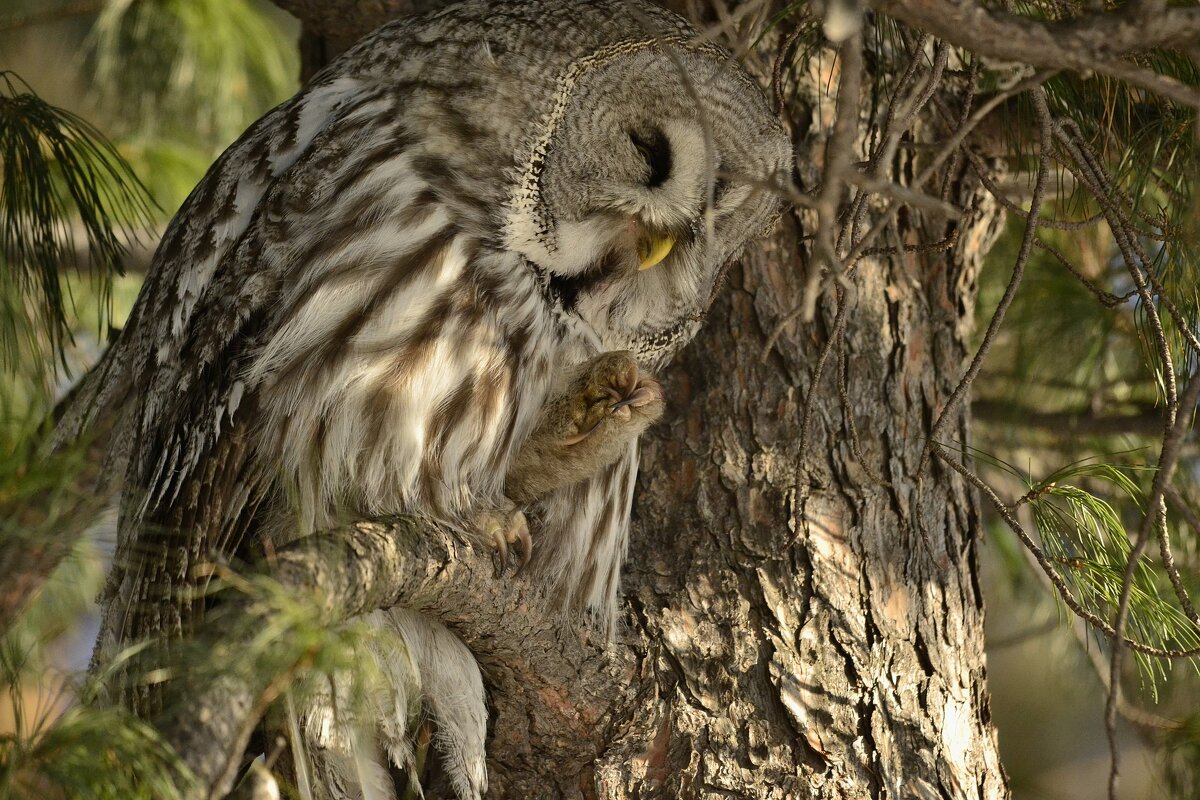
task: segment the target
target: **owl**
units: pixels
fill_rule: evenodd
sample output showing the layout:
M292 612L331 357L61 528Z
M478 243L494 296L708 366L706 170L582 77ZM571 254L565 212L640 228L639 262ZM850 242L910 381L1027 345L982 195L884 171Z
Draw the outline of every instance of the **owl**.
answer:
M122 403L114 461L123 471L118 550L106 592L98 655L145 637L183 637L203 616L195 568L215 555L249 557L348 518L411 514L467 532L496 508L527 520L533 554L525 573L578 618L612 632L638 458L635 434L603 437L594 432L660 400L650 380L697 331L729 261L775 223L778 200L762 187L791 169L791 145L757 85L723 49L705 41L681 18L642 0L507 2L476 0L389 24L364 39L247 130L215 163L168 226L125 330L80 394L64 429L81 430L98 410ZM408 645L456 787L464 798L484 791L482 684L468 652L448 631L398 609L372 621L396 629ZM380 719L382 749L397 763L408 757L404 721ZM318 745L338 749L319 708L309 715ZM588 457L545 459L546 447L575 448ZM523 540L507 522L496 527L501 541ZM350 778L333 795L356 796Z

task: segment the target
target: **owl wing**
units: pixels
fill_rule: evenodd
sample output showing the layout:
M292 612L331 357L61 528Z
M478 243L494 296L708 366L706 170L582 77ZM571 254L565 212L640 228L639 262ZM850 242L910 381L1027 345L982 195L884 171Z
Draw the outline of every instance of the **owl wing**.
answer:
M77 428L130 388L136 401L128 408L120 446L128 452L117 554L107 593L109 603L97 655L109 645L164 634L178 634L191 610L178 589L191 583L194 569L214 552L229 554L265 498L269 480L249 455L261 398L242 378L253 355L285 312L278 301L296 280L300 254L288 244L293 229L312 225L328 208L331 176L359 175L379 149L363 145L363 130L374 129L373 143L392 131L387 120L400 120L399 99L379 85L351 78L329 77L266 115L222 155L184 204L166 231L137 304L100 377L83 387L70 415Z

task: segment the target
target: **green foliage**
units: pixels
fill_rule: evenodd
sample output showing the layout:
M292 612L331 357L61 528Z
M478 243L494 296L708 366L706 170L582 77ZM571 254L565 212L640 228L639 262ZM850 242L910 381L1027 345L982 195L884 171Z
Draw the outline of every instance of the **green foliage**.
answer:
M1114 618L1135 533L1128 528L1140 524L1147 496L1143 484L1152 477L1154 471L1113 465L1137 454L1132 452L1102 454L1063 466L1036 480L995 455L969 447L973 459L1022 481L1028 490L1017 503L1029 505L1042 548L1059 573L1063 576L1081 604L1104 619ZM1141 557L1134 572L1127 634L1141 643L1162 648L1189 649L1200 646L1200 633L1179 607L1170 587L1151 554ZM1163 685L1170 677L1171 662L1134 652L1145 685L1156 701ZM1024 577L1028 565L1004 536L1001 552L1011 572ZM1097 645L1107 647L1107 640L1097 633ZM1200 659L1191 659L1192 666L1200 672Z
M284 45L279 28L250 0L111 0L97 21L88 45L94 61L94 82L102 105L123 110L125 131L142 135L208 144L212 150L222 149L267 109L295 90L299 56L295 48Z
M8 637L0 643L0 682L7 691L9 711L14 723L11 732L0 734L0 796L23 800L57 797L79 798L85 800L169 800L179 796L191 781L185 768L152 728L119 708L71 705L61 684L53 687L46 682L30 685L32 649L23 646L16 638ZM86 698L95 687L79 687L78 694Z
M1200 333L1200 230L1196 218L1200 155L1195 112L1105 77L1060 73L1045 84L1051 115L1079 131L1113 181L1110 197L1135 231L1133 248L1162 288L1150 306L1137 295L1129 268L1105 220L1071 230L1041 228L1037 238L1062 255L1062 261L1048 249L1034 250L1019 291L974 390L976 398L1010 409L1008 420L989 419L977 429L976 444L991 453L989 477L1005 472L1023 482L1031 518L1047 555L1083 605L1109 621L1114 619L1133 539L1141 525L1162 437L1164 370L1149 320L1153 309L1161 319L1180 390L1200 362L1168 306L1173 304L1185 327ZM1200 632L1183 611L1164 570L1157 542L1153 541L1135 568L1126 634L1149 645L1179 649L1200 646ZM1132 654L1147 699L1159 705L1158 714L1177 715L1193 705L1197 685L1194 669L1173 670L1174 662ZM1007 232L983 271L977 314L988 319L1011 273L1024 220L1012 215ZM1043 220L1081 221L1100 216L1101 204L1059 164L1052 201L1043 210ZM1186 724L1166 737L1162 751L1173 797L1195 796L1195 776L1182 754L1200 752L1195 724ZM1039 149L1029 102L1021 99L1012 106L1006 129L1012 169L1027 171ZM1194 598L1199 587L1194 568L1198 536L1169 509L1169 529L1183 585ZM1175 53L1150 53L1138 62L1193 86L1200 84L1196 66ZM1185 498L1197 497L1193 478L1200 468L1195 448L1185 446L1174 485ZM1011 572L1029 588L1030 562L1005 556ZM1047 4L1033 3L1016 10L1055 16ZM1024 197L1009 186L1010 198L1024 206ZM1048 425L1035 422L1038 415L1056 415ZM1109 641L1098 635L1096 645L1108 651ZM1193 408L1180 411L1193 424Z
M1064 467L1031 486L1033 516L1046 553L1061 566L1060 571L1074 588L1080 601L1106 619L1115 617L1124 574L1132 551L1131 537L1121 513L1103 498L1067 481L1091 480L1127 502L1126 518L1137 525L1146 500L1142 491L1126 470L1093 460ZM1188 649L1200 646L1200 633L1182 611L1153 558L1144 555L1137 564L1132 585L1128 634L1140 642L1162 647ZM1157 699L1160 682L1167 681L1170 662L1134 653L1153 698ZM1200 662L1193 660L1193 666L1200 668Z
M365 709L394 707L397 697L407 697L409 720L415 725L421 721L417 671L402 640L387 629L359 620L337 626L329 625L320 591L300 592L252 569L238 570L222 565L212 565L213 580L203 591L213 604L201 625L185 641L173 640L162 650L153 642L136 645L115 656L105 672L127 682L163 685L164 719L194 714L197 688L234 678L259 689L253 705L261 712L282 699L282 710L267 717L270 725L289 727L293 738L299 735L298 714L319 697L323 706L332 708L342 736L348 736ZM385 657L390 675L408 664L410 680L406 686L385 681L380 659ZM304 752L293 754L304 760Z
M205 680L217 675L237 675L254 684L268 676L277 691L294 686L302 692L324 691L328 681L339 675L352 692L352 707L360 704L369 693L382 686L378 663L363 655L372 651L402 654L407 652L402 642L378 628L359 621L339 626L329 626L319 592L305 593L284 586L266 574L214 565L214 580L205 592L215 601L233 601L216 607L192 641L176 649L171 662L161 666L174 675L188 675L180 684L195 685L195 679Z
M1195 191L1200 182L1200 139L1197 135L1197 111L1106 76L1061 72L1044 83L1051 115L1074 126L1102 160L1114 183L1115 198L1141 233L1138 244L1150 261L1149 265L1194 332L1200 329L1200 227L1197 223L1198 198ZM1183 53L1158 50L1127 57L1134 63L1192 87L1200 86L1200 65ZM1020 97L1011 112L1015 124L1006 126L1010 149L1017 161L1027 163L1037 149L1034 114L1028 97ZM1080 220L1100 210L1086 188L1070 181L1060 166L1056 214ZM1176 364L1189 370L1200 362L1164 308L1160 309ZM1065 12L1060 4L1036 1L1016 4L1016 11L1031 16L1058 20ZM1111 266L1117 288L1133 288L1123 262L1115 258ZM1143 342L1151 342L1145 309L1132 304Z
M104 689L100 682L77 686L69 676L55 676L47 649L76 626L101 584L104 567L95 538L73 543L75 535L97 517L104 499L92 491L98 465L84 442L48 458L37 456L44 418L60 391L61 369L90 361L88 337L74 338L81 331L104 333L128 311L138 290L141 276L120 277L124 243L153 218L163 220L170 212L154 207L147 194L172 211L202 176L216 151L294 87L298 61L293 47L255 2L115 2L104 11L89 42L98 98L108 113L107 128L121 133L114 146L78 116L44 103L14 74L0 74L0 184L4 267L0 280L0 556L7 570L28 551L65 547L69 552L4 638L1 679L11 701L0 717L15 717L16 728L0 737L0 797L173 798L189 780L173 755L150 728L120 709L86 703ZM302 665L318 674L333 674L350 663L362 674L351 630L319 631L312 605L293 605L269 613L269 623L254 631L236 631L250 646L235 648L214 633L207 649L187 650L189 671L232 669L272 679ZM91 271L75 263L72 231L86 233ZM371 681L362 676L350 685L365 691ZM265 594L254 607L271 605Z
M150 217L147 193L127 164L97 130L79 117L43 102L15 74L0 72L0 256L4 261L0 275L0 370L14 370L23 345L33 353L32 366L44 369L58 359L65 367L64 344L72 339L67 320L70 301L60 274L66 266L77 267L73 225L79 224L86 239L89 265L96 282L101 319L107 317L113 275L121 273L125 239L133 239Z

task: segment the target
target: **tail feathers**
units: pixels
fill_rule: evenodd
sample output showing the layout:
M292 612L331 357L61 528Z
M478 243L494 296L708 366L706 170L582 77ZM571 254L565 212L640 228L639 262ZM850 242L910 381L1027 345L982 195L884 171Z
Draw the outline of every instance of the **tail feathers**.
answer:
M362 790L362 800L396 800L392 778L380 753L374 733L362 727L355 727L352 748L354 756L355 773Z
M382 679L379 686L366 693L365 703L354 704L352 688L344 681L335 681L336 697L317 695L305 715L304 728L309 747L315 782L323 787L314 794L323 800L393 800L387 761L412 774L415 763L412 732L418 727L422 704L438 729L433 742L458 800L480 800L487 789L485 746L487 715L484 686L479 668L470 650L445 627L417 613L399 608L367 615L364 621L395 637L383 636L378 640L391 646L371 648Z
M434 744L442 759L448 776L459 800L479 800L487 789L485 746L487 719L485 692L479 667L471 651L445 627L415 612L393 608L385 614L390 625L399 633L417 664L421 678L421 693L437 728ZM385 746L390 744L385 730Z

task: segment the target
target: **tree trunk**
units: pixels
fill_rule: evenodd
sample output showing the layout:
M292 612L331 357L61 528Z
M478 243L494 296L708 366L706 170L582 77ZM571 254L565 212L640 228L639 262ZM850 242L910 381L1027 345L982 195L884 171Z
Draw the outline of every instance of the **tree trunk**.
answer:
M961 175L942 195L966 212L952 248L863 260L840 295L847 304L843 344L834 347L815 386L813 372L835 327L836 293L827 291L814 323L793 322L763 359L769 333L802 300L805 253L793 224L734 268L700 335L665 376L669 415L644 441L631 551L625 570L626 627L615 657L595 670L624 675L629 687L603 704L573 705L572 688L523 682L520 673L485 657L497 722L490 748L491 796L838 798L1002 798L1008 794L990 716L983 645L983 603L977 579L976 543L981 532L978 502L959 477L933 459L921 478L917 470L934 423L965 367L977 271L998 227L999 213L977 201L974 184ZM892 240L912 246L946 239L947 222L906 211L892 228ZM966 404L960 404L943 438L968 441ZM539 729L539 706L551 707L557 726ZM308 50L306 68L334 54L323 47ZM810 430L804 437L805 401L813 403ZM898 158L893 181L913 172ZM326 2L311 23L334 18ZM299 14L311 3L279 2ZM815 82L810 91L828 98L830 89ZM809 231L814 220L796 218Z
M644 665L641 700L614 726L622 732L597 769L605 797L743 796L781 798L997 798L1007 796L986 691L982 599L977 579L978 506L960 479L935 465L921 485L915 475L930 427L964 367L966 321L979 257L974 240L944 254L863 265L846 330L846 396L839 399L837 354L815 388L809 377L833 322L830 310L813 326L794 325L765 362L759 359L768 336L782 315L800 301L795 241L781 236L737 270L699 337L666 378L673 414L645 442L626 585L630 604L629 624ZM804 402L812 391L815 410L806 453L798 452ZM849 431L849 414L861 435L861 462ZM967 420L961 415L953 428L965 440Z

